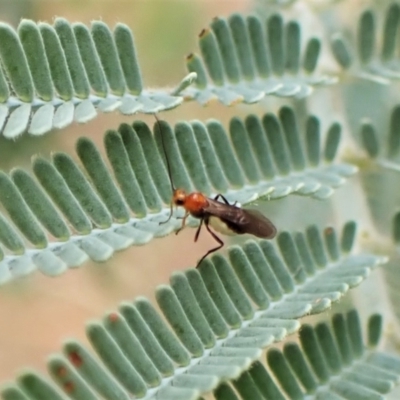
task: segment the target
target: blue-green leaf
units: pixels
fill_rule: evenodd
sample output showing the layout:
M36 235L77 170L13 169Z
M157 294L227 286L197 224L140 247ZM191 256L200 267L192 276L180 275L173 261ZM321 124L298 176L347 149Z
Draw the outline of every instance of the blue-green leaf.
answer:
M65 344L62 355L53 355L48 362L49 373L60 389L36 372L23 373L16 386L5 386L1 394L6 398L24 399L22 392L35 398L79 398L92 400L97 397L127 399L135 396L147 399L195 399L231 379L239 394L246 399L248 395L262 397L266 392L280 400L282 391L293 397L300 397L303 393L301 384L315 391L324 390L336 393L343 389L358 393L388 391L393 386L383 371L376 380L364 380L357 371L377 364L382 369L400 372L400 361L380 353L368 352L363 344L358 314L350 311L345 318L334 317L333 330L322 322L314 329L307 325L300 330L301 351L297 344L286 344L283 352L273 349L267 353L268 363L280 386L276 386L258 361L264 348L285 338L300 329L299 318L326 310L352 287L358 285L373 268L387 260L383 257L367 254L349 254L336 246L337 259L329 261L331 245L326 248L315 238L323 236L312 227L308 231L314 239L302 244L316 263L321 257L328 261L317 269L306 267L291 233L281 232L278 238L281 256L274 245L264 240L247 242L244 246L233 246L228 249L229 258L216 255L205 261L198 270L191 269L171 275L170 286L162 285L155 291L160 313L146 298L139 298L132 303L122 303L118 312L108 312L101 321L90 322L87 326L87 336L98 358L78 342L71 340ZM262 271L268 268L271 261L271 250L265 251L265 243L273 247L276 259L268 274L280 285L283 276L287 282L281 291L266 282ZM375 347L379 338L381 319L375 315L369 324L369 345ZM229 387L222 385L216 392L217 399L233 395ZM344 383L342 387L329 377L337 373ZM359 360L353 371L354 359Z
M323 199L331 195L357 168L349 164L334 162L340 144L341 126L334 122L328 129L326 144L322 143L322 132L318 129L319 119L315 116L309 117L309 122L303 129L294 110L284 106L277 115L269 113L260 118L251 114L243 120L235 117L229 123L229 135L222 123L212 119L205 124L199 121L179 122L173 127L164 121L157 122L153 134L145 123L136 120L132 126L123 123L117 131L108 131L103 138L107 160L91 139L81 137L76 146L81 165L66 153L54 153L51 162L37 156L32 163L36 180L21 168L12 172L12 180L3 172L0 181L3 191L0 200L19 232L0 213L0 223L4 228L0 237L0 247L11 250L12 255L2 262L11 270L11 264L21 256L25 260L34 253L23 253L31 248L19 239L20 232L37 248L43 248L44 256L35 255L34 263L28 268L25 262L13 264L13 275L23 275L37 264L43 272L47 271L52 275L76 266L88 257L99 262L107 260L114 252L132 245L142 245L154 238L164 236L180 228L183 210L174 211L168 223L159 224L169 218L171 190L164 152L163 141L170 163L174 185L189 191L197 190L212 198L220 192L232 203L249 204L257 200L276 199L292 194ZM327 259L321 259L322 238L309 231L306 239L320 244L313 249L317 265L326 265ZM339 246L328 240L329 257L335 259ZM187 221L188 226L198 226L200 220L190 217ZM255 302L268 304L260 293ZM13 276L5 271L2 282Z

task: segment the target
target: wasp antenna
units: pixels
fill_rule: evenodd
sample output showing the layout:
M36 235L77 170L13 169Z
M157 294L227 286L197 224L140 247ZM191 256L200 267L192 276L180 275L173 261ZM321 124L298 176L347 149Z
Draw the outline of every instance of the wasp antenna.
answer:
M161 122L157 116L157 114L154 114L157 124L158 125L161 139L162 146L164 154L166 161L168 174L171 186L172 192L176 191L175 190L174 184L173 184L171 167L167 154L166 147L164 139L162 132L162 129Z

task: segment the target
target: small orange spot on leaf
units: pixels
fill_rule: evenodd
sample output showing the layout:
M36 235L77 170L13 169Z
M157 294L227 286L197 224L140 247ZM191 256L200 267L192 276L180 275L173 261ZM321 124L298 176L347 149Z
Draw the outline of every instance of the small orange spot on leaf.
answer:
M68 356L70 361L75 367L79 367L83 364L83 360L81 356L75 351L76 352L70 352Z
M67 370L68 369L63 366L60 366L57 370L56 372L58 376L62 377L66 376L68 372Z
M73 382L69 381L67 382L65 382L63 386L64 386L64 390L68 393L72 393L75 389L75 386Z
M110 313L108 316L109 321L112 322L117 322L119 320L119 316L118 314L114 312L115 313Z

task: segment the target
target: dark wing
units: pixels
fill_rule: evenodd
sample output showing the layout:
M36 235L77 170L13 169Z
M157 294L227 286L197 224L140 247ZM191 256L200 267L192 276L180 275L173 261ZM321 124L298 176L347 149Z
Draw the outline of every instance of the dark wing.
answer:
M220 218L233 231L238 234L251 234L260 238L271 239L276 236L277 231L273 223L260 212L253 209L244 209L231 205L226 204L212 199L208 199L208 205L204 210L208 215Z
M262 213L257 210L251 209L243 209L245 214L246 224L246 229L247 227L246 233L249 233L260 238L271 239L276 236L277 230L273 223L266 217Z

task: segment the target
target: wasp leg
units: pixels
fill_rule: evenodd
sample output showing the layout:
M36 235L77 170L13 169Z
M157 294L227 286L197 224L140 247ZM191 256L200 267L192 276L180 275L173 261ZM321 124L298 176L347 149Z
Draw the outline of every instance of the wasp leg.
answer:
M197 242L202 226L204 219L203 217L200 221L200 224L197 230L195 235L194 242Z
M170 205L170 213L167 219L167 220L159 222L159 225L165 224L165 223L169 222L172 217L173 211L173 202L171 202Z
M182 222L181 227L175 232L176 236L185 226L187 217L189 216L189 212L186 211L184 217L182 218Z
M216 247L209 250L199 261L196 266L196 268L199 268L200 265L205 258L209 255L213 253L218 250L224 246L224 242L210 229L208 220L205 220L205 226L208 231L211 235L219 244L220 245Z
M221 194L217 194L214 198L214 200L219 200L217 199L222 198L222 200L223 200L225 204L230 205L230 204L226 198Z
M226 198L221 194L217 194L214 198L214 200L219 200L217 199L222 198L225 203L225 204L230 205L236 206L237 202L236 200L233 204L230 204Z

